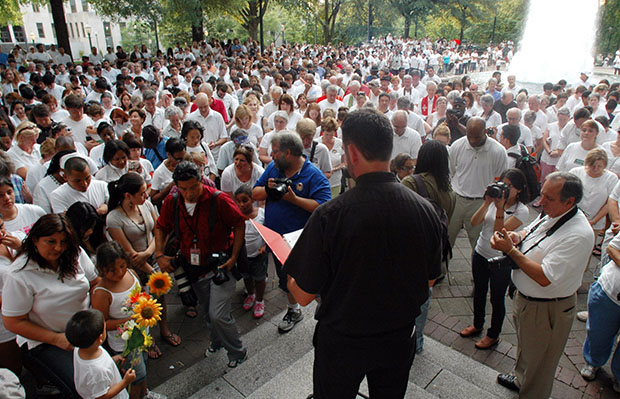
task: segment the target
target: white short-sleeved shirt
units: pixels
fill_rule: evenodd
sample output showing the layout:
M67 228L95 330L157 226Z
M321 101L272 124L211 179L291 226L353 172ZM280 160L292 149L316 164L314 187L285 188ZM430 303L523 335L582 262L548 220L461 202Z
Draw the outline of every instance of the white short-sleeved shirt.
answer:
M537 217L525 230L529 231L540 222L539 227L522 242L521 253L533 247L526 255L531 260L541 265L544 274L551 284L543 287L519 269L512 271L512 280L519 291L527 296L538 298L561 298L569 296L575 293L581 284L583 275L594 244L594 233L586 217L580 210L552 235L540 241L545 234L563 215L552 218L546 216L541 220Z
M164 161L153 173L153 178L151 184L151 188L154 190L161 191L169 184L173 181L173 173L166 166Z
M553 122L548 124L548 137L547 142L552 151L558 149L560 145L560 130L558 122ZM556 165L559 160L559 157L551 157L547 152L543 150L541 157L541 161L549 165Z
M201 115L199 109L189 114L186 120L192 120L196 121L202 125L204 129L204 140L206 143L215 142L222 138L228 138L228 135L223 117L219 113L212 110L209 113L206 118ZM219 153L219 145L211 150L216 161Z
M3 256L0 256L0 298L2 295L2 290L4 274L8 272L12 263L12 260ZM4 343L9 342L15 339L16 335L5 328L0 316L0 344ZM21 240L25 239L26 234L22 232L12 232L11 235L16 237ZM17 252L9 247L8 246L8 250L14 257Z
M575 167L569 171L579 177L583 184L583 197L578 205L589 220L593 219L607 200L618 182L618 177L613 173L607 170L604 171L602 176L595 178L588 176L584 167ZM605 218L603 217L592 227L597 230L605 228Z
M259 250L265 243L265 242L258 232L256 228L250 220L246 220L245 238L245 242L247 254L248 257L253 258L259 255ZM253 220L258 223L264 224L264 208L258 208L257 216Z
M341 101L336 99L333 103L329 103L327 99L325 99L318 103L321 111L321 115L323 115L324 111L327 109L331 109L337 113L339 108L343 107L344 105L345 104Z
M461 137L454 142L449 148L450 170L454 191L461 196L471 198L482 198L488 184L498 179L501 174L507 167L507 156L505 148L495 140L487 138L484 145L476 148L472 147L466 137Z
M324 144L314 141L316 144L315 151L312 159L310 159L311 152L312 146L303 149L303 154L316 166L324 173L329 173L333 169L329 154L329 150Z
M34 223L42 216L46 214L45 210L36 205L24 204L15 204L18 214L13 220L4 220L6 231L11 232L21 231L27 234Z
M252 175L249 181L243 182L237 177L234 164L229 165L223 170L221 178L221 187L222 191L229 193L234 193L238 188L244 184L248 184L252 188L256 182L264 172L264 169L258 163L253 163L252 168Z
M35 167L40 165L41 156L40 151L40 146L37 144L35 144L33 149L30 154L23 150L17 145L13 145L7 152L7 154L13 161L15 165L16 170L24 167L28 169Z
M484 117L483 114L484 111L481 110L477 116L482 118L485 119L485 126L488 130L488 128L497 127L502 124L502 120L500 114L493 110L491 110L491 112L488 118Z
M73 353L74 383L79 396L85 399L94 399L105 395L113 385L119 384L122 380L118 369L112 358L106 350L100 347L100 354L97 358L88 360L82 359L79 354L79 348L75 348ZM125 388L120 393L113 397L115 399L129 399L129 394Z
M87 134L85 129L90 126L94 126L95 122L91 118L87 116L83 116L81 120L78 123L69 117L65 118L61 122L71 129L72 135L76 143L85 144Z
M116 181L121 177L128 172L127 166L123 169L119 169L115 167L111 164L107 164L100 169L99 169L95 176L95 179L108 183L112 181Z
M602 145L602 148L606 151L608 159L607 168L610 171L617 174L620 174L620 154L617 158L613 153L611 147L612 142L607 142Z
M72 205L77 202L88 202L96 208L99 208L103 203L107 203L109 199L109 194L106 183L100 180L92 179L86 192L77 191L66 183L65 183L51 193L50 197L50 201L52 208L55 213L61 213L67 210Z
M39 164L35 166L33 166L28 169L27 176L25 181L28 188L32 194L36 188L37 184L43 179L49 167L50 161L48 161L43 164Z
M494 232L493 230L496 216L497 209L494 203L491 203L488 208L484 218L480 235L479 235L475 249L476 252L487 259L493 258L502 255L501 251L495 250L491 248L490 241ZM517 202L514 206L504 211L504 221L511 217L518 219L522 223L519 227L528 221L529 217L529 210L527 206L520 202ZM520 231L520 228L515 229Z
M56 189L60 187L63 184L59 182L51 175L43 178L36 187L33 193L33 204L38 206L42 208L46 213L52 213L52 209L50 199L50 194Z
M341 138L335 138L334 144L332 148L329 152L330 159L332 164L332 168L336 167L342 163L342 158L344 154L343 144ZM331 187L336 187L341 185L342 173L342 169L332 172L332 173L329 179Z
M209 172L218 175L218 169L212 152L209 148L208 144L204 141L196 147L187 147L186 150L187 153L199 153L204 155L207 159L207 165L209 169ZM224 145L228 143L227 141ZM222 146L217 148L220 148L224 146Z
M417 159L418 154L419 150L422 145L422 142L419 134L412 129L407 127L402 135L399 135L395 133L393 135L393 148L392 152L391 159L394 159L398 154L403 153L410 155L413 159Z
M618 293L620 293L620 268L614 261L610 261L601 269L601 273L597 280L603 290L613 302L620 306L620 302L618 299ZM620 251L620 235L616 235L608 245Z
M302 116L299 112L295 111L294 111L288 114L288 120L286 129L293 131L295 131L297 124L302 117ZM274 129L274 123L275 113L272 113L267 119L268 126L272 129Z
M585 160L586 156L589 151L584 149L581 144L581 142L573 142L566 147L559 160L555 168L560 171L568 171L576 167L583 166L585 165ZM597 145L593 148L602 148Z
M97 278L97 273L92 262L84 250L80 248L80 254L78 260L77 272L75 278L66 278L61 281L55 271L40 268L33 260L26 261L26 256L22 255L17 258L10 267L9 271L4 274L2 312L2 316L15 317L27 315L30 321L48 330L59 333L65 331L66 323L77 311L88 309L90 302L89 290L90 286L89 282ZM27 342L29 350L42 343L18 335L17 342L20 347Z

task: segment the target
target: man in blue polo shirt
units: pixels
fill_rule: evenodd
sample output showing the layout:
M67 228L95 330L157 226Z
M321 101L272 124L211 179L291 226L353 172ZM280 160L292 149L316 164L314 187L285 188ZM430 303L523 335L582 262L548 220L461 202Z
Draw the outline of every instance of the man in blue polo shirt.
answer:
M280 234L286 234L303 228L314 210L321 204L331 199L331 191L329 182L325 175L303 155L303 144L300 137L295 132L283 131L274 136L271 144L273 161L269 164L263 174L256 183L253 192L253 199L257 201L266 200L264 225ZM288 310L279 326L280 332L289 332L303 317L300 307L288 290L286 273L282 271L282 266L274 255L274 261L279 279L279 287L286 292L289 300ZM288 192L280 199L270 193L271 189L275 187L277 178L285 178L291 181Z

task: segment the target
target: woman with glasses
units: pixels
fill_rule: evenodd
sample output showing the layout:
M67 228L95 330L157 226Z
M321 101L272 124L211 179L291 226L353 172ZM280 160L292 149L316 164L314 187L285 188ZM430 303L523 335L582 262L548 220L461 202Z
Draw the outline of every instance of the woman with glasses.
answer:
M409 154L401 153L396 156L390 163L390 168L391 172L395 174L399 182L407 176L413 174L414 168L414 160Z

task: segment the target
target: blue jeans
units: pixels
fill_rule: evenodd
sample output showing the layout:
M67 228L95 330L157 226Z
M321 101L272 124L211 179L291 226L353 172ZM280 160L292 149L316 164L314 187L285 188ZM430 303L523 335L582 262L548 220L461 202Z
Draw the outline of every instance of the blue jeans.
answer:
M431 297L432 295L432 287L429 287L429 295L427 300L420 308L420 314L416 317L415 322L415 327L416 349L416 353L420 353L423 349L424 337L424 329L427 319L429 311Z
M69 351L63 350L55 346L47 344L42 344L36 347L31 350L27 350L27 343L22 346L24 359L24 363L27 368L33 367L36 371L34 373L41 374L57 387L60 390L62 398L80 398L75 388L74 383L73 351Z
M588 306L587 335L584 344L583 352L584 358L589 365L596 367L604 366L609 358L614 345L616 336L620 330L620 306L611 300L598 283L594 282L590 288L588 296ZM612 358L611 369L613 374L616 379L620 380L620 349L616 348Z

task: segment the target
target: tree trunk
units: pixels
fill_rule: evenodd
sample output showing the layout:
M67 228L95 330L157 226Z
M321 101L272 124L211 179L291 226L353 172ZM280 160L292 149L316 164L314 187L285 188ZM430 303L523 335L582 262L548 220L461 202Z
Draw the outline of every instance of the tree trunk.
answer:
M325 0L324 5L325 9L324 7L325 17L323 26L324 28L324 44L328 44L331 39L329 32L329 4L329 0Z
M63 0L50 0L51 9L58 45L59 47L63 47L66 53L72 57L72 52L69 38L68 29L66 22L63 4Z
M405 16L404 31L404 37L405 39L409 38L411 21L411 17L409 16Z
M203 11L202 6L198 6L196 10L197 14L193 23L192 24L192 41L200 42L204 39L203 18Z
M465 21L461 20L463 21L460 21L460 29L459 40L461 44L463 41L464 31Z

